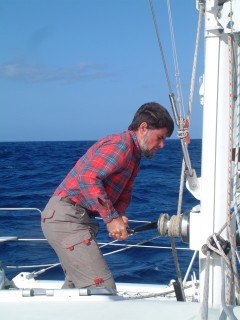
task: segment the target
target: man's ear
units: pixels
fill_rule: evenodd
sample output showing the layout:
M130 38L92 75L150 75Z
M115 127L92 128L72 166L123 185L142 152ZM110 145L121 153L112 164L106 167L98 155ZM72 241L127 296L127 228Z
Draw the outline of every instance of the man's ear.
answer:
M148 128L148 126L146 122L142 122L139 127L138 129L140 134L142 135L145 134Z

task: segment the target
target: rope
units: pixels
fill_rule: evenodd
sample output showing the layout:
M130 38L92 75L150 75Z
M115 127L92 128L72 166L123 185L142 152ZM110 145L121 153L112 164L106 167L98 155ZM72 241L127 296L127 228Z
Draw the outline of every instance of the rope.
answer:
M221 298L223 309L226 315L229 319L230 320L237 320L237 319L233 313L232 310L230 310L226 304L225 299L225 279L224 266L224 262L222 259L221 263L222 279L221 297Z
M233 278L232 273L231 263L230 260L223 250L218 240L220 237L218 234L213 234L213 236L208 237L207 242L207 247L211 250L209 251L208 249L207 253L211 251L212 251L221 256L224 260L226 265L227 271L227 285L226 296L226 300L228 304L231 304L232 283ZM211 243L212 237L214 241L217 247L217 248Z
M227 295L226 293L227 298L227 302L229 305L231 300L232 282L232 272L230 260L221 247L221 246L218 240L220 237L218 233L212 235L208 237L206 245L208 248L205 253L205 247L202 252L206 254L211 251L214 252L219 255L225 260L227 271ZM213 246L212 242L212 238L213 239L217 247Z
M186 164L185 163L184 158L183 157L182 163L181 176L179 188L179 194L178 203L177 216L180 216L182 211L182 207L183 193L184 189L185 175Z
M183 285L184 287L187 281L187 279L191 270L196 257L198 253L198 250L195 250L193 256L191 260L187 271L184 278L183 283Z
M10 266L6 265L8 266L1 265L0 267L3 268L14 269L29 268L36 268L43 267L56 266L61 264L59 263L54 263L56 264L50 263L52 264L48 264L34 265L28 265L16 266L12 265L14 266L8 265Z
M41 210L37 208L0 208L0 211L23 211L27 210L34 211L38 211L41 215Z
M185 296L184 291L180 269L176 250L173 236L180 236L180 222L182 202L184 186L185 162L183 158L181 180L180 185L178 207L177 216L172 216L170 222L169 221L168 233L170 237L171 244L173 257L177 274L178 275L178 279L183 296L185 301ZM168 0L167 3L171 37L175 69L175 73L177 85L178 99L179 104L181 109L183 102L180 80L180 77L177 58L176 48L173 29L172 18L171 14L170 1ZM162 47L159 33L154 12L152 1L150 0L150 4L154 22L158 40L160 50L163 62L165 72L168 84L170 95L172 95L172 90L167 69ZM188 125L186 126L184 120L183 122L182 117L179 126L178 135L182 138L186 138L188 135ZM195 50L195 65L193 69L194 71L194 78L195 80L196 60L196 54L197 50ZM192 79L192 84L194 81ZM198 40L197 45L198 46Z
M204 8L204 4L202 3L200 3L198 21L197 32L195 48L193 64L191 81L190 92L188 108L188 115L189 125L190 123L191 113L192 109L192 105L194 90L195 81L196 73L196 69L198 53L200 37L201 26L202 24L202 20Z
M207 242L207 244L206 244L209 249L222 257L225 262L227 271L227 292L226 294L227 298L226 298L228 303L230 303L231 299L232 281L232 271L230 259L228 258L222 249L217 239L220 238L220 235L227 226L228 224L229 223L225 222L218 232L213 235L213 238L217 246L217 248L212 245L211 242L210 243L212 236L208 237ZM231 214L230 217L231 220L233 218L233 214Z
M174 261L177 274L178 280L182 294L183 300L186 301L186 299L184 289L181 273L179 263L177 254L175 246L174 237L171 236L170 238Z
M128 300L132 300L143 299L150 298L165 297L169 295L170 295L175 292L174 289L171 290L170 291L168 287L167 290L164 292L146 294L137 292L135 296L133 296L132 293L136 293L135 292L127 291L129 292L124 291L126 292L121 291L123 292L118 291L119 295L124 296L125 299ZM190 286L194 287L194 283L191 285L185 285L185 287L186 289L192 287ZM131 294L131 296L129 296L130 294Z
M161 55L164 68L165 74L167 80L169 91L171 94L173 93L170 81L169 74L167 68L167 67L163 50L160 38L160 34L159 32L157 23L155 14L154 9L152 2L152 0L149 0L151 10L155 27L157 38Z
M177 100L179 104L180 114L184 114L184 108L183 97L181 88L180 75L178 64L176 47L175 43L175 39L174 35L172 19L170 3L170 0L167 0L168 12L169 21L171 38L172 42L171 40L172 45L173 55L175 70L176 85L177 91L177 96L178 96Z
M132 247L127 247L120 249L107 253L103 254L103 256L106 256L120 252L125 251L142 244L156 239L160 237L160 235L158 236L156 236L146 240L140 242L136 244L131 246Z
M178 258L174 240L174 236L180 236L181 232L180 233L180 228L181 216L179 215L173 215L170 220L169 222L168 231L168 235L170 236L170 240L172 249L172 253L177 274L178 280L184 301L186 301L183 284L180 268Z
M152 14L156 32L159 46L162 59L165 73L169 89L170 95L170 96L174 94L173 93L167 68L164 55L159 32L153 7L152 0L149 0ZM168 3L168 10L169 20L171 32L173 51L174 60L176 72L176 78L178 90L178 94L180 89L179 74L177 59L176 52L176 48L174 38L173 27L172 23L170 5L169 0ZM183 287L182 280L177 254L175 247L173 235L170 236L171 242L172 252L176 270L178 277L178 279L184 300L185 300L184 288ZM179 230L179 224L175 223L176 221L174 217L170 220L170 225L169 229L171 233L175 234L175 232L179 233L178 229L177 231L175 230L178 228Z
M228 182L227 205L227 226L230 244L231 245L232 261L232 265L234 277L234 281L236 288L237 296L236 296L238 304L240 304L240 291L238 273L236 262L234 237L232 233L231 222L231 215L230 211L231 205L231 175L232 165L231 167L232 161L232 130L233 108L233 86L232 63L232 37L228 35L228 47L229 69L229 123L229 138L228 169Z
M99 245L108 246L112 246L131 247L136 247L136 246L137 245L133 244L113 243L113 242L108 243L98 242ZM165 246L147 245L138 245L137 247L140 248L160 249L171 250L171 247L169 246ZM29 266L19 266L21 267L13 266L4 266L0 265L0 267L13 268L37 267L37 266L40 267L52 265L53 263L49 264L48 264ZM45 239L17 239L17 241L48 241ZM187 247L176 247L176 250L192 251L193 250Z
M140 245L144 243L149 242L156 239L160 237L161 236L156 236L149 239L147 239L136 244L120 249L107 253L103 254L103 256L106 256L120 252L128 250L134 247L138 247ZM35 276L36 276L56 266L60 265L60 263L55 264L45 269L41 270L37 272L32 272L32 277ZM113 241L105 244L100 247L101 248L102 248L108 245L112 245L119 240L115 240Z
M208 318L208 303L209 285L209 276L210 258L210 251L207 251L207 256L206 260L205 273L204 286L203 295L203 299L201 307L201 320L207 320Z
M235 146L234 144L235 149L234 170L233 191L234 211L234 215L235 213L239 234L240 232L240 221L238 211L237 187L238 181L238 159L239 155L240 139L240 45L238 45L237 48L237 60L235 63L236 67L237 87L237 91L236 108L235 106L236 112L236 116L234 117L235 123L234 128L235 126Z
M232 294L232 281L233 279L231 267L231 263L229 258L225 253L222 248L215 234L213 234L213 238L218 248L219 252L219 253L223 258L225 261L227 269L227 298L226 300L228 304L233 304L233 302L231 298Z
M189 100L188 107L188 121L190 127L191 114L193 98L195 82L196 74L196 70L198 53L200 36L202 21L204 6L201 2L200 4L197 31L195 49L194 55L192 72L190 90ZM180 215L181 213L182 201L184 185L185 176L186 164L183 157L182 166L181 177L179 191L178 209L177 214Z
M169 222L168 229L168 233L169 237L173 237L175 236L180 237L181 235L181 216L179 215L173 215L170 220Z
M181 231L180 230L180 220L182 205L183 194L185 178L186 163L183 157L181 175L179 190L179 196L178 203L177 216L173 216L170 221L169 226L169 232L171 243L174 261L178 278L179 283L185 300L185 298L182 279L176 251L175 246L173 235L180 236ZM188 135L188 128L189 128L193 97L195 80L197 59L199 44L201 24L202 23L203 5L200 5L199 16L198 21L197 34L195 48L194 59L192 73L190 92L188 111L188 124L186 127L185 123L180 123L178 134L180 138L186 138ZM172 39L174 55L175 67L177 70L176 76L179 75L178 66L176 56L176 51L172 23L171 15L170 4L169 0L168 1L168 8ZM177 77L178 90L180 86L179 83L179 77Z
M102 248L106 246L115 244L118 240L116 240L118 239L114 240L111 242L101 245L100 248Z

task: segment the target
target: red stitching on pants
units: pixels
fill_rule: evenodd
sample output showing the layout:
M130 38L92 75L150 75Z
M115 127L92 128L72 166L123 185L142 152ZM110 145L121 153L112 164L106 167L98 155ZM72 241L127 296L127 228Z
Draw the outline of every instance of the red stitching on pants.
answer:
M103 278L102 278L96 278L95 277L94 282L97 288L102 282L103 284L104 280Z
M83 242L84 244L88 245L90 241L89 239L84 239Z

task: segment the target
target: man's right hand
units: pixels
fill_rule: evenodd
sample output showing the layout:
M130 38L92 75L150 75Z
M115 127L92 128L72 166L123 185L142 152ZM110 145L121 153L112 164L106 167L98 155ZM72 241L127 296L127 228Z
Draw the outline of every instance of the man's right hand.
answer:
M106 224L107 229L109 233L109 236L114 238L118 240L123 240L127 238L129 234L128 235L127 228L128 225L127 225L122 218L123 217L117 217L119 218L115 218L110 222Z

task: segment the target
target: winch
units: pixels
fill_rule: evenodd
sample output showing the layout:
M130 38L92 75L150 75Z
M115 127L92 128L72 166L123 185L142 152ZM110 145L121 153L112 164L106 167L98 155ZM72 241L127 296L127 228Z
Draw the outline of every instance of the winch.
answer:
M158 227L158 233L162 236L167 236L180 237L183 242L188 243L189 243L189 226L190 214L188 213L184 213L181 215L174 215L170 216L166 213L162 213L159 217L158 222L157 229Z

